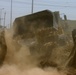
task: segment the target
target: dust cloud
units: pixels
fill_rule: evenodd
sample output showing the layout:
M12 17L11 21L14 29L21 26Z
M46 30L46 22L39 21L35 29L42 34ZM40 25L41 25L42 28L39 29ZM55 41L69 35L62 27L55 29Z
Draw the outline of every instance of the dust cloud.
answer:
M26 44L22 42L23 43L20 42L21 40L16 39L18 40L13 39L12 35L13 37L13 30L12 29L10 30L5 30L5 38L7 46L7 50L8 48L7 53L5 60L3 64L3 66L1 66L0 71L0 75L66 75L65 72L61 71L59 71L55 68L49 67L43 69L38 67L37 64L38 64L38 60L36 60L36 58L31 55L29 48L27 45L28 44Z
M15 66L14 65L10 66L7 65L3 66L0 70L0 75L67 75L62 73L63 72L59 72L55 69L51 68L46 70L42 70L42 69L35 67L37 68L34 68L30 69L30 67L27 71L27 69L25 70L21 70Z

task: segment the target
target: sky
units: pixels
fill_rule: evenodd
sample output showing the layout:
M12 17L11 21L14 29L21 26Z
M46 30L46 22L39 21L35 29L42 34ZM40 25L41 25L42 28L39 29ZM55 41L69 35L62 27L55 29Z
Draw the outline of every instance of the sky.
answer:
M34 0L33 13L44 10L49 9L47 10L54 11L60 11L60 15L63 19L63 15L66 14L68 19L72 20L76 20L76 0ZM32 7L32 0L12 0L12 24L13 22L14 21L16 17L18 17L26 15L31 14L31 9L32 9L31 5ZM10 14L11 9L10 11L11 7L11 0L0 0L0 9L1 17L4 18L4 14L6 11L5 22L6 26L9 26L10 24L10 18L11 12ZM1 22L2 26L4 23L4 19L2 19ZM5 9L2 9L3 8Z

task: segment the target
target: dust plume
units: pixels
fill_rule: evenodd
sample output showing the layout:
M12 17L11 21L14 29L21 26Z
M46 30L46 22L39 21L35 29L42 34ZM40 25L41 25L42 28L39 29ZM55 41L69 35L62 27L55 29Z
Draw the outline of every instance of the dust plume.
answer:
M14 64L21 68L27 68L30 66L31 67L35 66L37 63L31 55L29 48L26 44L22 42L21 44L20 40L17 40L13 39L12 35L13 37L13 33L12 32L14 31L10 30L6 30L5 33L5 37L8 51L7 49L7 53L4 64ZM26 66L27 67L25 67L25 66Z
M0 75L67 75L65 73L59 72L55 69L49 68L51 69L43 70L39 68L34 68L26 70L21 70L19 69L15 66L14 65L10 66L4 65L6 66L3 66L0 70Z
M38 67L38 65L39 61L34 57L31 55L29 47L27 44L22 42L22 40L17 40L13 39L13 33L12 29L10 30L5 30L5 38L7 46L7 54L5 60L3 64L3 66L1 66L0 71L0 75L66 75L65 72L61 71L59 71L55 68L49 67L43 69L43 68Z

